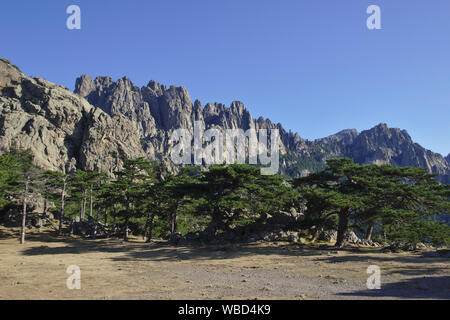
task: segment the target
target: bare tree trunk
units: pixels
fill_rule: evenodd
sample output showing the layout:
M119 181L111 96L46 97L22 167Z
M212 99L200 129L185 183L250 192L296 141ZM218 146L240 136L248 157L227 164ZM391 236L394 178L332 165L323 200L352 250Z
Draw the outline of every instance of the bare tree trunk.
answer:
M81 207L80 220L83 221L84 219L84 217L85 213L84 215L85 205L85 201L84 197L83 197L81 205Z
M146 242L148 243L152 241L153 231L153 224L155 215L156 214L152 213L149 220L148 227L147 239Z
M176 212L172 214L171 228L171 232L172 234L176 233L178 228L177 227L178 216Z
M144 227L144 231L143 240L146 240L147 238L148 232L148 228L150 216L150 213L147 213L146 222Z
M108 211L106 208L104 211L104 225L107 226L107 223Z
M93 196L92 191L92 187L91 185L90 192L90 214L89 212L90 217L93 217Z
M131 207L131 205L128 194L128 190L127 189L126 202L126 208L127 212L126 213L127 215L125 223L124 237L124 241L128 241L129 236L128 234L129 218Z
M69 234L71 236L73 236L74 232L74 219L72 218L71 220Z
M45 194L44 201L44 208L43 212L46 217L48 213L48 196L49 195Z
M86 215L86 202L87 204L86 196L87 192L85 189L83 192L83 200L81 208L81 220L83 221Z
M366 240L371 240L372 238L374 226L373 223L371 223L368 228L366 234Z
M124 241L128 241L129 239L128 229L129 225L129 217L127 217L125 221L124 237Z
M63 182L63 186L61 194L61 210L59 220L59 224L58 235L61 235L62 231L62 227L65 213L64 208L65 210L65 195L67 184L67 177L64 177Z
M349 215L348 209L343 209L339 214L339 220L338 227L337 240L335 246L340 248L344 246L345 239L345 235L347 231L348 227Z
M29 186L30 178L28 175L25 182L25 190L23 202L22 225L21 223L21 236L20 243L23 244L25 243L25 229L26 225L27 205L28 190Z

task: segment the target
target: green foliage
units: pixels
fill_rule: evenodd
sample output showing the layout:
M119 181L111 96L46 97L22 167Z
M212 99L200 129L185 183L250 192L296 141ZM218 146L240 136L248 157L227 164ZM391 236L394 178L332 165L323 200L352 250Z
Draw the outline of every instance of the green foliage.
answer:
M298 157L288 154L284 155L280 155L280 162L286 162L289 164L288 168L281 167L283 175L289 178L296 178L300 172L307 170L309 172L318 172L324 170L326 165L320 160L313 157Z
M23 187L24 175L34 167L32 163L33 157L31 151L21 151L13 148L11 152L0 157L0 211L3 211L11 205L14 198L14 194L20 191Z
M193 194L195 194L198 201L197 213L210 216L215 227L219 229L227 229L232 223L253 222L259 219L265 220L268 214L278 213L282 210L286 210L297 204L298 198L298 192L283 182L283 178L277 175L269 176L262 176L259 169L248 165L235 164L227 166L223 165L211 166L208 171L203 173L199 183L195 187Z
M429 222L426 218L450 210L449 203L450 194L448 185L442 185L437 182L434 175L427 174L425 169L408 167L402 168L385 165L358 165L348 159L333 159L328 161L326 170L294 181L295 185L301 188L303 197L307 200L308 213L309 219L323 225L327 223L328 217L335 215L339 216L338 236L347 230L349 218L361 225L372 225L381 221L384 234L392 240L403 238L413 242L425 241L435 235L434 228L440 232L445 229L444 225ZM439 241L435 236L433 241Z
M351 227L363 232L374 226L374 237L395 241L412 242L430 242L436 244L450 244L448 217L450 193L449 186L438 183L433 175L420 168L401 168L384 165L359 165L348 159L330 159L325 168L306 176L289 181L278 175L263 176L257 167L243 164L229 165L215 165L203 171L198 167L184 167L176 174L169 174L167 168L145 159L126 159L121 170L115 173L115 178L110 178L102 173L78 171L70 175L49 171L40 171L33 183L44 198L55 204L54 211L64 211L66 216L82 216L88 212L94 218L108 225L116 225L123 230L131 229L134 234L141 234L150 239L155 236L163 237L176 232L183 234L204 230L209 227L220 233L235 227L249 227L258 222L266 222L269 216L295 208L306 208L305 218L298 227L308 230L315 229L338 229L340 237ZM31 151L13 151L0 157L0 210L6 210L13 202L21 199L25 179L33 170Z

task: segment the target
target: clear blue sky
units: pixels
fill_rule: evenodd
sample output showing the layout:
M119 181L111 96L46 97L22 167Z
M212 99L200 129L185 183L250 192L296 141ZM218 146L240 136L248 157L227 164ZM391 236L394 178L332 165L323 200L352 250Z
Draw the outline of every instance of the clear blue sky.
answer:
M323 137L346 128L367 129L381 122L408 130L414 140L429 149L447 155L450 151L450 0L270 0L182 0L172 1L134 0L122 1L100 0L39 0L3 0L0 11L0 56L9 59L28 75L39 76L73 89L76 77L84 73L94 76L109 75L116 79L128 75L136 85L142 86L152 79L168 85L184 85L194 98L205 102L221 102L228 105L234 100L243 101L255 117L267 117L308 139ZM66 28L66 8L71 4L80 5L82 12L82 30L72 32ZM366 27L366 9L371 4L380 5L382 12L382 30L369 31Z

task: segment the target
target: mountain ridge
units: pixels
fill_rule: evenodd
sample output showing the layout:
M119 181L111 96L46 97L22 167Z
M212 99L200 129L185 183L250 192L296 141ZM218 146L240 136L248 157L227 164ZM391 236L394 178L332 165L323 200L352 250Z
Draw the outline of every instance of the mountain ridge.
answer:
M281 154L286 155L291 155L291 160L284 158L285 162L283 166L284 172L292 176L320 169L325 161L331 157L349 157L360 163L385 163L401 166L411 165L425 167L429 171L440 175L443 182L450 183L450 167L448 161L441 155L426 149L414 142L406 130L402 130L398 128L389 128L386 123L381 123L373 128L359 132L355 129L345 129L333 135L311 141L304 139L297 133L286 131L280 123L274 124L270 119L261 117L255 119L241 101L233 101L229 108L220 103L208 103L203 107L198 99L193 103L188 91L185 87L165 86L153 80L146 86L140 88L134 85L128 77L123 77L115 82L108 76L109 93L99 101L114 97L119 98L123 96L124 84L133 89L138 98L133 104L128 101L121 101L114 98L110 99L110 103L102 104L92 97L102 97L104 86L97 85L103 77L98 77L94 80L88 76L84 75L76 80L75 93L85 97L89 102L112 115L116 112L126 114L137 110L136 106L148 106L150 114L154 116L156 127L165 130L171 130L179 127L192 129L192 120L203 121L206 128L217 126L223 129L236 128L246 129L276 128L280 129L281 143ZM168 126L158 117L171 118L171 115L165 115L167 109L171 110L170 101L175 101L178 108L178 118ZM300 166L296 171L289 167L296 167L296 162L292 158L306 158L313 164ZM165 96L165 92L170 92L169 96L162 104L157 101ZM83 92L83 87L89 88L89 92ZM122 106L127 106L125 111Z
M423 147L413 141L406 130L390 128L384 122L368 130L345 129L330 136L313 140L305 140L297 133L285 130L280 123L275 124L269 119L261 117L255 119L241 101L233 101L229 107L217 102L204 105L198 100L193 101L186 87L166 86L153 80L139 88L126 76L115 81L111 77L101 76L94 79L88 75L83 75L76 79L74 92L39 78L30 78L24 75L6 59L0 59L0 91L1 122L0 151L8 151L13 144L32 147L32 140L45 150L54 147L52 152L35 150L43 165L59 170L67 165L59 162L71 162L74 169L113 171L127 157L145 156L165 163L172 170L177 170L169 158L173 145L169 138L172 131L179 128L193 129L194 121L200 121L205 128L234 129L280 129L281 172L289 176L295 176L322 169L326 160L335 157L350 157L358 163L384 163L400 166L420 166L438 175L441 182L450 184L450 153L446 158ZM42 123L28 132L24 123L21 128L10 114L13 110L19 119L34 117ZM45 134L37 129L49 123L63 144L49 140L50 132ZM69 125L68 110L72 110L81 125L77 128ZM69 143L71 135L77 137L76 132L67 131L62 135L60 129L65 126L74 131L78 130L80 137L74 145ZM51 112L59 119L59 123L52 122ZM64 161L54 160L62 155ZM51 161L43 161L46 157L54 159ZM115 122L121 129L113 128ZM114 132L111 138L106 135Z

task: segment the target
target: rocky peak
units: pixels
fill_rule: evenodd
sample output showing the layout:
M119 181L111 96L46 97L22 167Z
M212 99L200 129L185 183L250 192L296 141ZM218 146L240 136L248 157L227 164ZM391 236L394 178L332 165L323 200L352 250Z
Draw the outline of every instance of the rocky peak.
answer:
M23 73L19 70L19 68L13 65L12 65L10 61L6 59L0 58L0 88L8 87L18 83L22 80L21 79L25 77Z
M164 130L172 130L180 128L184 128L188 129L192 128L191 116L193 104L192 104L190 95L184 87L169 86L171 87L163 93L159 100L159 111L161 122L160 124Z
M414 143L407 131L396 128L390 128L385 124L381 124L371 129L361 132L356 138L353 143L346 152L346 156L351 156L357 163L376 163L381 164L385 163L397 166L411 166L427 168L430 173L435 173L441 175L441 181L445 182L450 180L450 167L446 160L439 154L427 150L418 144Z
M84 97L88 96L91 92L95 90L95 86L92 78L88 75L82 75L82 76L76 79L75 87L75 91L74 92L79 95Z
M185 128L192 131L194 121L201 121L204 128L215 127L221 129L280 129L280 144L281 162L283 172L292 176L322 169L327 158L348 157L359 163L387 163L400 166L418 166L427 168L429 172L437 173L442 182L450 183L450 154L445 158L414 143L407 131L389 127L384 122L360 133L354 129L344 130L328 137L312 141L304 140L296 133L284 130L282 126L262 117L254 119L241 101L234 101L229 108L220 103L208 103L203 107L199 100L192 101L186 88L174 86L167 87L153 80L141 88L135 86L127 76L115 81L111 77L103 76L93 79L87 75L82 75L76 82L74 95L64 88L38 78L28 78L6 60L0 58L0 132L0 150L7 151L13 143L33 151L39 164L48 169L61 169L68 163L73 167L89 170L111 170L119 165L124 157L137 157L146 155L149 159L163 161L170 168L175 169L170 160L170 154L173 147L170 136L174 129Z
M316 143L323 143L325 144L334 143L351 144L359 134L359 132L355 129L346 129L334 134L329 136L325 138L315 140Z
M134 128L132 122L123 116L112 117L89 104L86 100L64 88L40 78L29 78L20 73L11 73L15 69L8 61L0 60L0 73L7 69L9 80L2 82L2 87L0 98L0 150L7 153L14 144L23 149L29 149L33 152L35 164L43 168L67 172L74 169L110 171L115 168L119 168L125 159L137 157L145 155L140 145L138 132ZM89 92L92 82L91 77L85 76L78 81L77 86L79 92ZM15 94L5 94L7 92Z
M425 167L431 172L437 173L443 176L450 175L449 163L442 157L423 148L413 142L407 131L396 128L389 128L386 123L381 123L371 129L359 132L355 129L343 130L331 136L313 141L303 140L297 133L286 132L280 124L274 124L268 119L261 118L254 119L241 101L234 101L228 109L223 103L208 103L203 107L198 99L193 103L186 88L173 86L167 87L156 82L152 81L140 89L133 85L127 77L114 82L109 78L102 81L94 80L95 90L86 96L89 102L110 114L123 114L135 123L141 134L141 139L145 140L147 154L151 157L162 158L167 157L170 151L170 143L166 140L171 131L178 128L185 128L192 131L194 121L202 121L204 128L216 127L224 129L269 129L278 128L280 132L280 154L289 154L291 159L302 159L302 166L306 163L308 172L323 167L323 163L328 159L335 157L349 157L360 163L385 163L404 166L408 165ZM286 162L286 166L295 164Z
M401 130L397 128L390 128L384 123L376 126L371 129L363 131L356 137L354 143L357 148L362 148L366 150L372 150L384 148L386 149L395 148L401 145L409 145L414 143L406 130Z
M143 91L146 90L150 91L154 96L160 96L164 93L163 92L167 90L167 87L164 85L162 85L157 82L153 80L151 80L146 86L142 88Z

